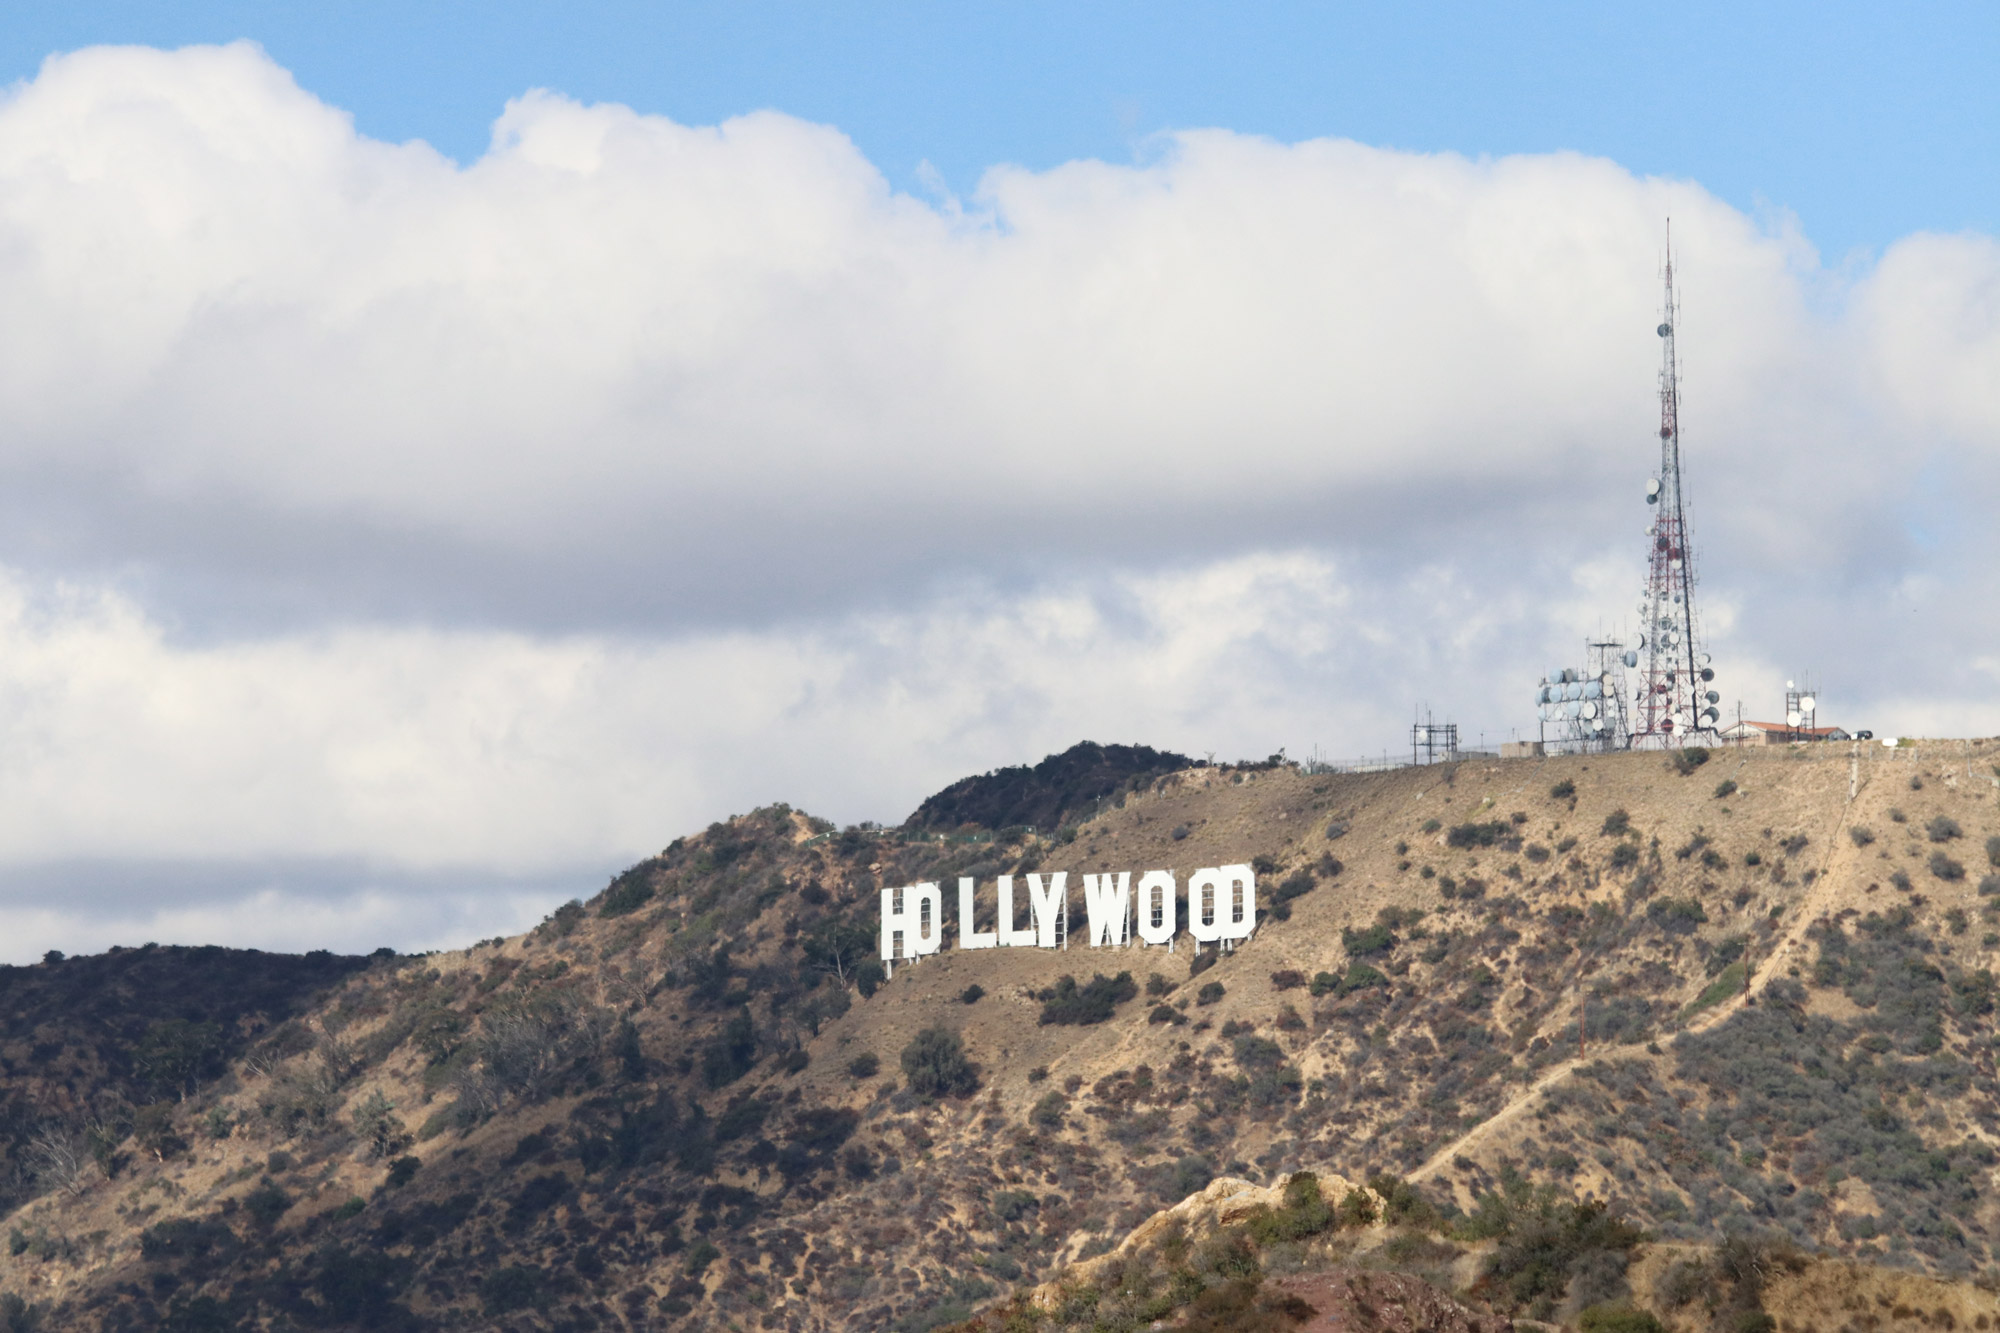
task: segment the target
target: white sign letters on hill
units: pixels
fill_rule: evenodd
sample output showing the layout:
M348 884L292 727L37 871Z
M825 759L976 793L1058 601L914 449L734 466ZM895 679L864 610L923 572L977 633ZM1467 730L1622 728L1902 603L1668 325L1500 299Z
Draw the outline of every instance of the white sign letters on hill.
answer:
M1132 871L1083 875L1083 895L1089 947L1124 947L1136 936L1145 945L1170 945L1178 929L1179 887L1172 871L1155 870L1142 873L1134 886ZM963 876L958 882L958 948L971 949L1002 947L1067 948L1070 933L1067 872L1025 874L1029 925L1018 925L1014 875L997 877L994 930L978 930L975 917L975 879ZM1186 931L1197 943L1229 944L1252 935L1256 920L1254 872L1247 864L1198 869L1186 881ZM916 959L939 951L943 943L943 897L937 882L881 890L880 957L885 962Z

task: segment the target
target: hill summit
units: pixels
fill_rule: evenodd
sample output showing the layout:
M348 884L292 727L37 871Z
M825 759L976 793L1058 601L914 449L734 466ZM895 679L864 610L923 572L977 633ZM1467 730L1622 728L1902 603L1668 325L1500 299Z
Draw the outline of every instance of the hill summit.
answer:
M15 1328L928 1329L974 1316L1020 1328L1175 1327L1303 1328L1340 1300L1468 1318L1697 1329L1797 1316L1802 1327L1890 1328L1906 1309L1937 1327L1979 1327L1973 1281L1997 1275L1994 962L2000 943L2000 745L1972 741L1473 762L1340 776L1284 764L1198 765L1124 746L933 797L923 829L843 828L773 805L684 837L522 936L421 957L322 960L230 1008L198 996L215 956L159 950L202 1015L184 1018L143 993L89 1015L41 1000L104 961L57 960L0 974L10 1196L0 1301ZM1058 874L1080 920L1085 874L1253 865L1260 921L1237 947L961 948L948 910L945 951L886 975L876 954L882 888ZM1265 1213L1132 1233L1216 1181L1261 1192ZM179 1022L192 1023L200 1057L166 1068ZM1819 1295L1778 1302L1774 1263ZM1124 1299L1151 1281L1168 1305Z

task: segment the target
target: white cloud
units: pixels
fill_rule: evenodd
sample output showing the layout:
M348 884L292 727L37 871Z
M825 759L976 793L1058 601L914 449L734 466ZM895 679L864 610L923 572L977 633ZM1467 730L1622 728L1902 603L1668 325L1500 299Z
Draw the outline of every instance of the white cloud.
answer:
M704 128L532 92L505 108L485 158L461 168L423 146L370 142L250 45L169 52L105 48L57 58L0 102L0 570L0 899L74 866L218 865L226 890L116 895L35 929L220 930L273 917L260 901L341 902L351 921L406 901L411 941L504 918L541 887L592 876L718 814L781 798L842 818L895 817L943 780L1093 736L1236 754L1392 746L1419 700L1492 732L1529 722L1525 681L1633 603L1653 429L1658 229L1671 212L1686 297L1687 433L1711 627L1726 689L1754 714L1785 674L1806 668L1877 731L1943 716L1989 730L1998 551L1989 518L2000 464L2000 252L1987 236L1909 237L1864 273L1827 273L1793 224L1764 229L1689 182L1650 180L1574 154L1482 160L1200 131L1169 138L1144 164L994 170L966 202L899 196L838 131L767 112Z

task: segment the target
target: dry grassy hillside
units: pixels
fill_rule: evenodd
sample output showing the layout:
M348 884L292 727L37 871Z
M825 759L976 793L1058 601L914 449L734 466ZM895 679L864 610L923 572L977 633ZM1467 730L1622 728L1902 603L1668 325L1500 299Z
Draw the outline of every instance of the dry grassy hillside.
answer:
M2000 745L1717 752L1699 765L1656 754L1459 765L1339 777L1270 764L1146 775L1051 834L842 832L777 806L685 838L525 936L446 955L377 961L198 1081L187 1100L100 1110L95 1131L118 1149L13 1211L0 1276L12 1317L64 1328L928 1328L1110 1246L1150 1214L1226 1174L1275 1184L1301 1164L1416 1180L1442 1216L1538 1183L1609 1200L1664 1242L1750 1230L1820 1252L1952 1276L1985 1272L1995 1262L1993 964L2000 947ZM968 951L946 951L881 983L871 959L879 887L997 873L1066 870L1081 924L1080 873L1255 861L1265 921L1233 953L1083 948ZM1518 1302L1518 1312L1572 1308L1567 1297Z

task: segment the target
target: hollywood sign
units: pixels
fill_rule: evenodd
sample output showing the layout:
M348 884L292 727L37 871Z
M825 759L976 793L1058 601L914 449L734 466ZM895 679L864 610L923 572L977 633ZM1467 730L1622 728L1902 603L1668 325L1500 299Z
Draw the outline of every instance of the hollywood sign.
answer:
M1144 945L1172 947L1180 928L1181 889L1172 870L1153 870L1140 875L1135 886L1132 871L1082 876L1089 947L1124 947L1135 937ZM958 948L967 949L1010 947L1066 948L1070 937L1068 872L1025 875L1029 924L1017 925L1014 875L998 876L995 888L995 930L978 931L975 921L975 879L962 876L958 881ZM1255 932L1255 875L1247 864L1198 869L1186 880L1186 933L1196 942L1228 947ZM881 890L880 958L892 966L897 957L913 961L941 950L943 939L943 894L937 882Z

